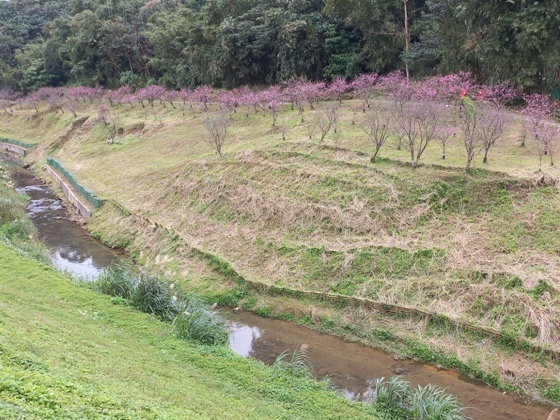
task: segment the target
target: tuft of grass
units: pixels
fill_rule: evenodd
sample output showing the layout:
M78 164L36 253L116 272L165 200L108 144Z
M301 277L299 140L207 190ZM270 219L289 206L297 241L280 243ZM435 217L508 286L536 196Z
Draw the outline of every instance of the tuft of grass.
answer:
M207 304L194 294L188 294L184 300L178 304L182 311L177 315L173 321L173 327L178 337L191 341L197 341L203 344L210 345L227 345L229 336L223 318L216 312L210 309Z
M276 358L273 364L273 368L277 370L289 371L298 375L311 377L313 369L312 364L312 360L304 346L301 346L291 353L287 350L279 354Z
M416 389L412 390L409 383L405 380L397 376L393 376L388 382L384 378L380 378L375 381L374 393L372 402L374 406L381 406L387 409L394 409L398 415L415 420L467 420L468 418L463 415L465 409L457 400L455 396L445 393L445 390L431 384L424 387L419 386Z
M130 298L131 304L142 311L148 313L155 315L166 321L172 321L178 314L180 306L177 301L177 297L174 293L169 283L150 274L141 273L135 288Z
M464 409L454 396L445 393L444 390L429 383L427 386L423 387L420 386L412 392L411 405L411 411L414 419L423 420L464 420L468 419L463 414Z
M381 405L387 408L393 407L407 409L410 403L411 395L410 385L408 382L397 376L392 376L389 381L386 381L384 377L376 379L374 389L373 403L377 405Z
M123 261L117 264L114 264L106 268L102 274L98 277L94 284L96 289L101 293L127 300L130 300L137 286L138 281L138 277L132 266L129 262Z
M203 299L194 293L186 294L172 283L147 273L138 273L130 262L125 261L108 267L104 272L94 283L93 287L100 292L124 301L142 311L156 316L165 321L171 322L178 337L191 341L196 341L208 345L225 345L228 341L228 335L223 318L206 304Z
M33 223L25 214L25 198L10 188L4 182L0 182L0 242L29 259L46 264L50 264L50 259L46 247L37 239L37 229ZM3 175L3 169L0 165L0 175Z

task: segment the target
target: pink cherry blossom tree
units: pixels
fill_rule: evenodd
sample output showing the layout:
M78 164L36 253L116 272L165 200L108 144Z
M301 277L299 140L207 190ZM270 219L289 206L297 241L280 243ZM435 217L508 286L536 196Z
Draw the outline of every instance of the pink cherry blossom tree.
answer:
M377 82L378 77L378 73L361 74L351 83L351 87L356 97L362 100L364 104L363 108L370 108L370 102L375 90L374 88Z
M344 94L350 90L351 85L346 82L343 78L336 78L331 81L328 85L325 90L325 95L330 99L334 99L338 101L341 106L342 102L342 98Z
M208 86L199 86L193 91L192 96L194 102L200 104L202 108L206 111L208 110L211 103L213 92L212 87Z

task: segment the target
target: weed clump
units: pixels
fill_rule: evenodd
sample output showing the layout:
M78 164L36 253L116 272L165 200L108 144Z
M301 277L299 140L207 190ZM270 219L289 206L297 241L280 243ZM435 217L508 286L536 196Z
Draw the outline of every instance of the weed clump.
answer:
M375 381L374 393L372 401L373 406L382 407L394 411L394 414L404 417L416 420L466 420L469 418L463 415L464 407L457 401L456 397L445 393L444 390L431 384L424 387L419 386L415 389L411 389L410 384L406 381L397 376L393 376L388 382L384 378L380 378Z
M228 341L228 335L224 321L220 315L195 294L186 294L173 284L152 275L144 273L138 274L130 263L124 262L109 267L95 282L94 286L99 292L124 300L131 305L142 311L156 316L165 321L171 322L177 335L181 338L191 341L196 341L208 345L225 345Z
M224 345L228 343L228 334L225 328L223 319L214 311L209 309L205 303L195 294L190 294L185 297L185 300L181 301L178 306L181 306L181 313L175 317L173 324L178 337L188 340L193 340L208 345Z
M277 356L273 364L273 368L277 370L288 371L298 375L311 377L312 367L312 360L306 349L306 345L302 345L290 355L289 351L284 351Z

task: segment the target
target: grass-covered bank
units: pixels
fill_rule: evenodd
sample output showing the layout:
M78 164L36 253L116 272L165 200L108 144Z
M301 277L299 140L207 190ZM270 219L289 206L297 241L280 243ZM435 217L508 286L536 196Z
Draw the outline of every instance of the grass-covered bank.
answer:
M188 344L170 334L168 325L126 306L116 304L109 298L77 285L51 268L28 260L0 245L0 371L0 417L5 418L170 418L371 418L364 406L349 403L331 392L326 385L269 368L259 363L232 354L229 350Z
M446 161L442 161L440 145L432 142L414 171L405 162L410 159L392 136L374 164L369 163L371 146L360 126L361 112L353 115L356 102L344 101L339 128L342 134L319 145L316 134L310 141L308 130L314 118L307 110L302 117L286 106L279 112L277 126L272 129L270 117L252 113L237 112L231 115L230 135L220 159L200 139L206 134L202 123L208 114L199 109L174 110L157 104L148 108L124 106L114 109L122 130L109 143L107 128L97 118L97 105L81 104L77 118L41 109L39 113L28 110L1 116L5 135L41 140L29 159L39 163L48 155L56 156L86 186L109 201L88 223L90 231L111 245L127 247L140 262L163 272L179 284L239 302L266 315L286 317L321 328L332 325L353 331L360 340L377 345L369 332L391 337L437 349L447 357L431 359L439 362L455 361L491 375L489 383L521 388L532 394L554 399L559 366L537 355L528 355L509 345L480 337L454 334L430 323L381 317L378 313L355 313L314 303L291 301L285 297L243 296L230 277L218 271L207 255L216 255L247 279L288 287L345 294L432 311L463 321L499 330L514 341L518 337L537 345L558 348L559 305L557 216L559 200L555 182L558 171L554 166L539 175L535 143L519 147L520 126L515 121L493 151L488 164L476 161L471 174L464 174L464 152L460 139L448 144ZM429 359L430 351L414 351L415 358ZM409 356L413 347L398 352ZM124 211L109 200L122 204Z
M9 248L30 259L41 262L48 263L49 259L46 249L38 240L37 235L36 228L31 220L26 216L25 211L26 197L13 190L13 186L8 168L2 165L0 160L0 242Z

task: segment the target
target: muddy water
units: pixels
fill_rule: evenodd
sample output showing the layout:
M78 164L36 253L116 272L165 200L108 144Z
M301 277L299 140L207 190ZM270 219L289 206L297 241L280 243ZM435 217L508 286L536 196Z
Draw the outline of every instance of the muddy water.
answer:
M390 377L396 374L411 382L413 386L431 383L445 388L448 393L456 395L464 406L470 407L467 414L474 419L546 420L549 410L542 407L525 405L513 395L505 394L463 376L452 370L440 370L433 366L407 361L396 361L391 355L355 344L345 342L335 337L313 331L287 322L259 317L250 313L229 316L231 323L230 346L236 353L272 364L278 354L286 350L294 350L302 344L307 344L313 361L314 375L319 379L329 377L334 389L353 399L370 396L375 377ZM61 200L29 171L18 167L12 174L19 191L32 198L27 208L38 228L41 239L49 246L54 265L82 277L96 278L118 255L88 235L79 225L72 221ZM17 165L18 161L14 159L10 159Z
M466 414L474 419L546 420L550 410L542 407L526 405L514 395L505 394L451 370L441 369L407 360L396 361L391 355L353 343L347 343L340 339L283 321L263 318L247 312L227 317L231 320L230 346L235 352L244 356L258 359L268 364L272 364L279 353L288 350L293 351L303 344L308 344L315 376L319 379L329 377L335 389L343 393L351 400L359 396L367 398L372 392L375 378L383 377L388 378L396 374L411 382L412 386L432 384L445 388L447 393L454 394L464 406L469 408Z
M76 222L70 220L69 213L60 199L43 183L35 178L31 172L22 168L18 168L13 171L12 177L17 187L17 191L30 197L27 207L27 212L37 226L40 238L49 247L53 265L62 270L67 271L85 280L96 278L105 268L118 257L117 253L101 244L96 240L88 235Z

